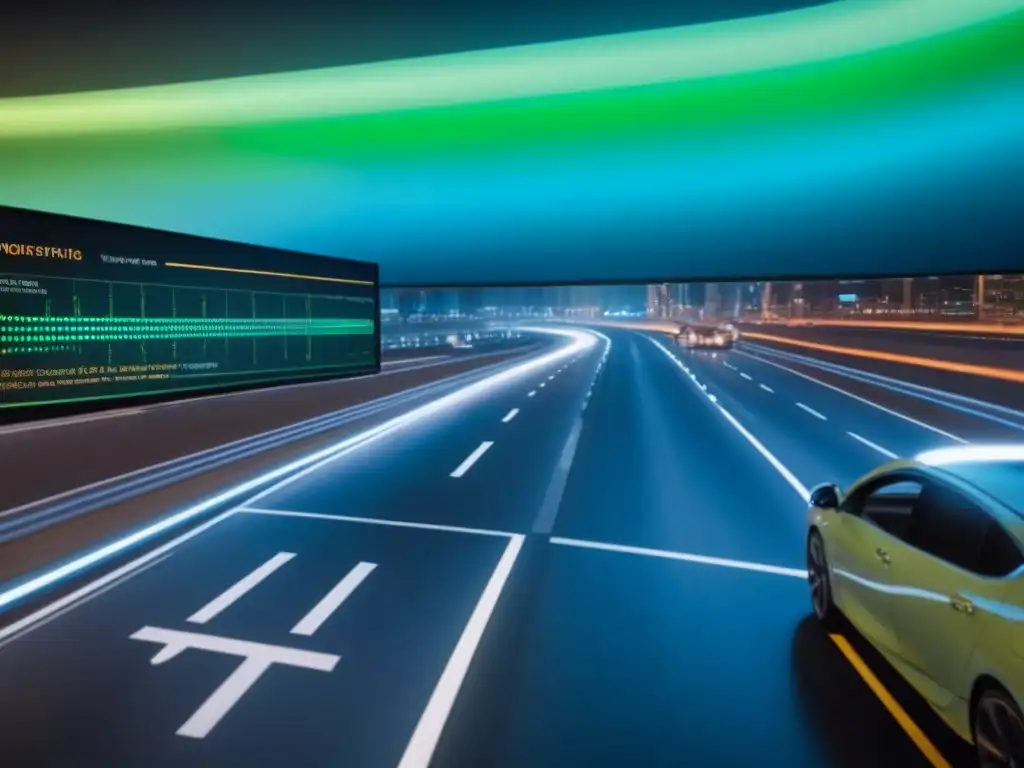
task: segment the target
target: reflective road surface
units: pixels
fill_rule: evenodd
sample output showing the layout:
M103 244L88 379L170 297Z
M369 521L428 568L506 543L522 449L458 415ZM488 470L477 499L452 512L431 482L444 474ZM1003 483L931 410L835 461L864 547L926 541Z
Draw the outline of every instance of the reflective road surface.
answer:
M952 407L940 396L842 372L827 361L749 341L722 353L684 351L651 334L608 328L563 351L301 471L31 617L0 631L0 762L5 765L187 766L681 766L915 766L964 764L971 751L948 732L851 630L837 643L811 620L804 566L805 489L826 479L845 484L893 456L980 439L1018 439L1020 423L1007 409ZM884 704L864 676L895 698ZM893 715L894 705L913 726L908 732Z

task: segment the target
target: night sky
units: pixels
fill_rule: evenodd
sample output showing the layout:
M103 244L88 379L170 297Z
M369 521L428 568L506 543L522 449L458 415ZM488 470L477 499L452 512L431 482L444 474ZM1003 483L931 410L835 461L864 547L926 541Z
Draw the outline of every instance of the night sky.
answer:
M706 22L819 5L821 0L468 0L363 0L357 3L299 0L270 3L265 0L209 0L205 1L126 0L21 0L13 14L14 2L4 4L0 53L0 96L28 95L142 85L275 72L506 46Z

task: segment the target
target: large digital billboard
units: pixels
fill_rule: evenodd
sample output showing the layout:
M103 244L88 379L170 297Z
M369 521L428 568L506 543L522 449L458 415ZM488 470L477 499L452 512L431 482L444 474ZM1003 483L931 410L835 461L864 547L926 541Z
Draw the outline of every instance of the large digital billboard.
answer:
M307 379L369 373L379 371L378 276L376 264L316 256L23 210L0 207L0 419L29 407L96 402Z

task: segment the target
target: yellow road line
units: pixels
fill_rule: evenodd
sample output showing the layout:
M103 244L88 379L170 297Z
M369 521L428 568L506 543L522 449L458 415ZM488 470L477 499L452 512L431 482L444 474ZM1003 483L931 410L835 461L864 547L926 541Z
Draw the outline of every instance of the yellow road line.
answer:
M952 768L934 745L889 692L882 684L845 637L838 634L829 634L832 640L856 671L934 768Z
M742 338L767 341L850 356L904 364L957 373L980 376L1019 383L1024 383L1024 371L971 364L953 362L900 354L820 343L755 332L742 333Z
M166 262L164 266L179 268L245 274L301 279L348 284L374 286L374 282L361 280L337 278L300 274L279 272L251 269L232 268L176 262Z

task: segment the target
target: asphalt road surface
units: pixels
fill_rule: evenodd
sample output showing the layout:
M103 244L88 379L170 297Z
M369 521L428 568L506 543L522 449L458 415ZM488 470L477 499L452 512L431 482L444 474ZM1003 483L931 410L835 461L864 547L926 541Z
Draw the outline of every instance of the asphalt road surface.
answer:
M674 349L664 337L608 328L513 376L509 374L336 456L288 476L274 487L0 633L0 747L4 765L191 766L209 765L478 766L899 766L962 765L970 754L849 630L849 644L922 732L912 740L864 680L847 654L812 621L803 563L806 488L827 479L845 484L891 457L991 437L1020 437L1006 410L964 410L780 351L754 344L717 354ZM926 758L922 738L943 757Z
M1020 383L979 376L948 375L939 368L927 365L910 365L885 359L890 356L915 358L925 363L938 362L945 366L972 365L1020 372L1024 366L1024 335L994 332L926 330L891 328L867 328L836 326L785 326L766 324L744 326L744 332L772 337L780 341L750 340L760 346L814 357L820 360L842 365L852 364L862 371L896 378L923 387L940 386L945 391L1019 408L1024 404ZM863 355L856 357L830 349L838 348Z
M323 416L463 373L519 354L530 347L551 342L535 335L510 339L467 350L428 350L429 354L385 355L380 375L368 375L200 396L57 418L0 426L0 464L5 470L0 517L10 516L12 509L46 504L47 498L195 454ZM75 457L54 473L52 459L56 445L64 455Z

